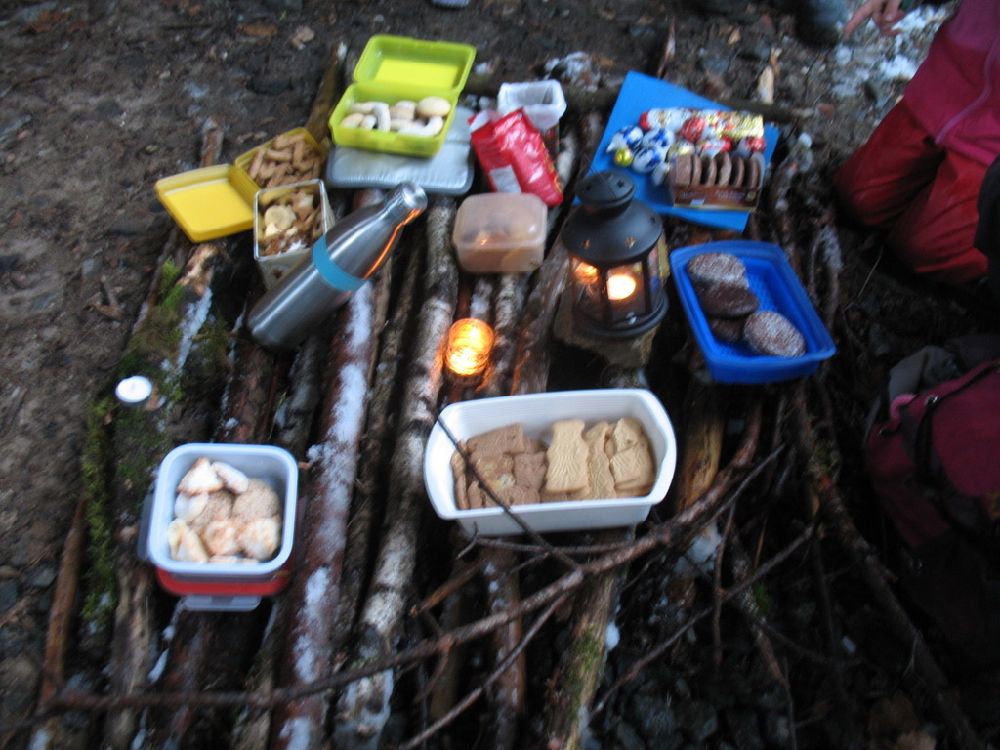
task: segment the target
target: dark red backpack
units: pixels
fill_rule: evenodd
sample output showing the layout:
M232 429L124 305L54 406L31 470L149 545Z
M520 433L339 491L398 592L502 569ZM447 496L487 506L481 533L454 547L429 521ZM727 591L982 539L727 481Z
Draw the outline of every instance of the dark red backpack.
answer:
M973 336L955 340L944 347L928 347L900 362L891 372L887 392L878 406L866 438L865 453L867 467L876 496L904 544L900 580L913 601L935 622L965 662L984 665L1000 660L1000 426L1000 336Z

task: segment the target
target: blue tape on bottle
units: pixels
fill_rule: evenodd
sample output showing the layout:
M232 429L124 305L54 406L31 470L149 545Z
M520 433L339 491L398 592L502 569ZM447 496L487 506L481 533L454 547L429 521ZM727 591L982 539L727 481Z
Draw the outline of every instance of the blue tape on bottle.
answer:
M312 256L313 263L320 276L332 287L337 290L353 292L360 288L366 280L348 273L335 264L330 258L326 246L325 236L321 236L313 245Z

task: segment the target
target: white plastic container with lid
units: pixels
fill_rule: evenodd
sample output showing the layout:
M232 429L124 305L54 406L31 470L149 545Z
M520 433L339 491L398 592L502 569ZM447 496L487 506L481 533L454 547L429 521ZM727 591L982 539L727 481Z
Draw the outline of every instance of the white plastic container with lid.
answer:
M457 213L452 238L460 266L466 271L474 273L513 273L534 271L541 265L544 255L546 232L547 208L543 201L535 195L526 193L487 193L470 196L463 201Z
M439 418L457 440L463 440L514 423L521 423L525 436L546 439L554 422L566 419L580 419L589 425L602 420L613 421L623 417L632 417L640 421L648 438L656 472L650 492L640 497L559 501L513 506L512 511L537 533L634 525L645 520L651 508L665 497L674 477L677 458L677 444L671 421L659 400L651 392L640 389L605 389L599 390L573 391L482 399L452 404L442 411ZM455 447L440 424L436 424L429 437L424 459L424 480L429 497L436 513L441 519L458 521L467 535L498 536L524 533L521 527L500 507L462 510L455 504L455 482L450 463Z

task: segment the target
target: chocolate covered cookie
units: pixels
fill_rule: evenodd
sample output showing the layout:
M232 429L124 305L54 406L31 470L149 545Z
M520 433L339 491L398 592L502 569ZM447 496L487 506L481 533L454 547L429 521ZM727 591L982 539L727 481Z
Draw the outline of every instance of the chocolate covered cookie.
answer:
M714 337L720 341L733 344L737 343L742 339L743 333L743 329L746 318L742 316L730 318L711 316L707 320L710 329Z
M806 353L806 343L800 331L782 314L770 311L752 313L747 319L743 331L744 337L751 348L758 353L784 357L797 357Z
M756 311L759 306L759 300L755 293L747 287L729 283L721 283L705 284L695 283L694 288L703 312L708 316L737 317L747 315Z
M748 287L745 265L738 256L728 253L702 253L689 260L687 266L687 272L692 282L709 285L715 283L725 283Z

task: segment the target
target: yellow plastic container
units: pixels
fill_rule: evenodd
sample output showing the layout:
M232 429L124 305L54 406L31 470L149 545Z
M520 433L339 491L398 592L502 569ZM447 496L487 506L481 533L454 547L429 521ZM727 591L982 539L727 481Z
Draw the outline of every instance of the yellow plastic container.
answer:
M270 147L274 139L272 139L242 154L234 160L234 165L245 174L247 178L252 180L249 175L249 169L257 153L261 149L265 149ZM303 135L305 142L325 159L327 154L327 149L317 142L310 132L305 127L290 130L275 137L299 135ZM264 186L258 184L258 188Z
M414 156L434 156L444 141L455 115L455 107L475 59L476 49L469 45L449 42L429 41L389 35L377 35L370 38L354 70L354 83L349 86L331 114L329 124L334 142L339 145ZM391 105L401 100L418 101L427 96L438 96L447 100L452 106L437 136L426 136L344 127L340 124L355 102L380 101Z
M252 228L254 221L253 204L257 186L244 171L227 164L192 170L158 180L154 187L159 200L192 242L203 242Z

